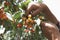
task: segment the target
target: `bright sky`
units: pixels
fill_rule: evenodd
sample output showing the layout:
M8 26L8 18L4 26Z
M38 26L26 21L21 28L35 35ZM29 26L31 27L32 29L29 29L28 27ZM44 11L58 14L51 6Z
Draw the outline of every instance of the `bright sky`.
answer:
M60 22L60 13L59 15L60 11L60 0L43 0L43 4L44 3L48 6L51 11L56 17Z

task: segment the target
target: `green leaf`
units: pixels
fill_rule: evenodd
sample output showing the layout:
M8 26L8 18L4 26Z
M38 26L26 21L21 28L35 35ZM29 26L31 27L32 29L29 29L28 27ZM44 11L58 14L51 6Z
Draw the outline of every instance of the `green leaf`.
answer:
M19 12L14 15L14 19L22 18L21 17L21 12Z
M24 3L27 5L32 1L28 0Z
M21 3L21 7L24 11L26 8L27 7L25 3Z
M9 11L9 7L5 6L4 11L7 12Z
M12 30L12 28L11 21L9 20L5 21L4 19L4 27L6 28L6 32L8 30Z
M20 7L24 10L25 10L30 2L30 0L26 0L28 1L22 2Z

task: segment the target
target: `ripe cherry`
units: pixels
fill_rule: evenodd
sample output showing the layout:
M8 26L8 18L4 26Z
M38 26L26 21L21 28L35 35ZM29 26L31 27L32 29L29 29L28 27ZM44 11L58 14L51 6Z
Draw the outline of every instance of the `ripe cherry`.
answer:
M28 25L27 28L32 28L33 26L32 25Z
M24 17L22 17L22 20L25 21L27 19Z
M10 3L6 1L5 4L6 6L10 6Z
M20 23L18 23L17 26L18 28L22 28L22 24Z
M43 18L44 20L44 16L43 16L38 17L42 20Z
M30 14L29 13L28 18L31 18L33 16Z
M7 14L3 14L1 19L7 20L8 19L6 15Z

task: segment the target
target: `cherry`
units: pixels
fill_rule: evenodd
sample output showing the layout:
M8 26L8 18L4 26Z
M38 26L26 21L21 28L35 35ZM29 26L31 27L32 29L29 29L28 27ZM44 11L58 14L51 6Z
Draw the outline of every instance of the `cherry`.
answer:
M29 13L28 18L31 18L33 16L30 14Z
M20 23L18 23L17 26L18 28L22 28L22 24Z
M44 16L39 16L39 17L41 20L44 19Z
M6 1L5 4L6 6L10 6L10 3Z
M28 25L27 28L32 28L33 26L32 25Z
M32 28L31 32L35 32L34 28L33 30Z
M2 18L1 19L7 20L8 19L6 15L7 14L2 14Z

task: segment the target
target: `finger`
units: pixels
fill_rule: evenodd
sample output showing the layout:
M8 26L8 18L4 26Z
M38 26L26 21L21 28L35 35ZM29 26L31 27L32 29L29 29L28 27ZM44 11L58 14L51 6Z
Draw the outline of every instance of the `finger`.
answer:
M34 11L32 11L34 12L30 14L33 16L35 16L40 14L41 11L42 13L42 8L39 8Z
M39 8L39 6L35 4L31 3L28 5L27 11L26 9L26 14L32 13L30 12L33 10L35 10Z

